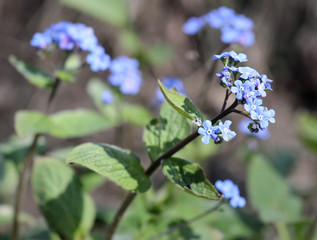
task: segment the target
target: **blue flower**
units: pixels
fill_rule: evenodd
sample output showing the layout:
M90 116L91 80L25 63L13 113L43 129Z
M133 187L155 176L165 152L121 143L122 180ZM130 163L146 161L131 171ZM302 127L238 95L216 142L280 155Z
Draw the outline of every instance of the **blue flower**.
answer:
M103 102L103 103L107 104L111 104L114 100L114 98L112 92L110 90L106 89L107 90L104 90L101 97Z
M258 121L260 125L261 128L264 129L268 126L269 122L274 123L275 123L275 117L274 119L275 113L276 112L272 109L268 110L267 107L259 106L254 112L253 109L250 113L252 119Z
M166 88L170 90L170 89L175 88L176 88L177 92L182 94L185 95L186 95L186 92L183 83L179 78L171 77L164 77L163 79L162 77L162 82ZM166 100L158 87L156 90L156 100L161 103Z
M246 200L242 197L240 195L239 189L237 185L232 182L231 180L227 179L228 180L220 181L222 180L217 180L215 183L215 187L220 191L221 191L225 198L230 199L231 199L229 202L231 206L235 208L238 207L244 207L246 203Z
M127 56L120 56L115 59L111 62L110 69L111 74L110 75L108 79L111 85L118 86L120 90L123 94L127 94L134 95L138 93L142 84L141 71L137 68L139 67L139 63L136 59L125 57Z
M246 104L244 104L244 107L246 111L250 112L251 110L255 111L261 104L262 106L262 101L263 103L262 99L256 98L247 98L246 100Z
M229 52L225 52L219 55L215 55L213 56L213 60L220 59L225 60L223 59L227 59L235 61L235 63L242 62L246 62L248 61L247 56L246 54L242 53L237 54L235 51L231 51Z
M211 11L207 14L204 17L206 21L210 26L210 27L218 29L230 24L231 20L235 15L235 11L233 9L223 6Z
M255 131L254 130L258 129L257 124L250 120L250 119L245 118L239 123L238 127L239 131L245 134L251 135L261 139L264 140L265 140L269 139L270 135L268 128L266 128L257 132L253 132ZM253 131L252 133L248 128L250 124L251 123L252 123L251 127L255 127L251 130Z
M225 123L219 122L218 127L218 128L222 135L222 137L225 141L229 141L230 139L235 137L236 135L236 133L235 132L230 130L230 125L233 123L229 120L226 120Z
M225 85L229 87L232 85L231 71L229 71L228 67L225 66L223 69L223 71L216 74Z
M239 67L239 71L241 74L240 78L247 79L256 78L260 77L260 74L254 69L250 67Z
M201 28L205 25L205 21L202 18L198 17L190 17L183 26L182 31L183 29L183 32L189 35L194 35L198 32L199 32Z
M231 92L232 92L236 94L236 98L239 100L242 100L244 93L245 87L244 89L244 84L241 80L237 80L234 82L234 86L231 87Z
M208 144L209 143L211 138L216 141L219 137L217 136L216 132L218 129L218 127L213 127L211 121L209 120L205 120L203 123L203 127L201 127L198 129L198 133L202 135L203 135L202 141L204 144Z

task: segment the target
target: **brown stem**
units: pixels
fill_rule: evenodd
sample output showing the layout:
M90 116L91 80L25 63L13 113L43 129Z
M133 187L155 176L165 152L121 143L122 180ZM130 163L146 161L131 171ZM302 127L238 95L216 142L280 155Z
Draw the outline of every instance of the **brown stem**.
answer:
M160 165L161 161L164 159L170 158L170 157L188 144L199 136L198 131L195 131L188 136L169 150L156 159L149 167L146 171L146 175L151 176ZM105 240L111 240L118 226L123 215L136 196L138 194L129 192L125 198L116 214L114 219L111 225L109 226ZM232 105L218 115L213 119L211 121L213 124L233 111L236 106L238 105L238 101L236 99L236 101L232 103Z

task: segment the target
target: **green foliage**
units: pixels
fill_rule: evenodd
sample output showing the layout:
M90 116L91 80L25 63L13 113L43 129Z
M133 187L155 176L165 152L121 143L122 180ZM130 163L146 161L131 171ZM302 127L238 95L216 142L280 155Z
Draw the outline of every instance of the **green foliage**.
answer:
M143 127L149 122L152 117L151 113L144 107L140 105L136 105L129 103L123 102L118 93L114 91L106 84L102 81L98 79L93 79L89 81L87 87L87 91L89 95L92 99L95 105L100 112L110 121L113 126L118 125L123 122L127 122L134 125ZM102 93L106 90L111 91L114 96L114 102L110 104L104 104L102 100Z
M52 88L53 84L53 81L50 75L46 73L41 70L27 64L20 60L19 60L14 56L9 56L9 61L14 68L26 79L32 84L40 88Z
M143 127L144 126L151 120L152 116L150 112L145 108L139 105L125 104L124 106L123 104L121 111L122 111L121 114L123 120L130 123L134 125Z
M177 112L168 104L164 103L162 106L160 114L160 118L152 120L146 127L144 134L144 141L149 157L153 161L176 144L182 140L189 135L190 131L190 126L185 118Z
M306 146L317 156L317 117L314 115L306 113L301 113L298 117L297 122L298 120L298 124L297 124L299 135L303 141Z
M167 102L176 110L183 115L187 117L192 120L198 119L203 120L203 117L200 111L188 98L181 94L171 90L168 90L158 79L158 83L162 93L164 96Z
M10 198L15 192L18 182L18 172L14 162L6 160L3 159L0 154L0 202L1 200L3 201Z
M205 198L211 200L220 200L221 196L212 184L207 180L203 171L198 165L183 159L177 158L172 158L168 159L164 159L162 163L162 169L164 174L175 184L179 187L186 192L194 195L201 198Z
M42 158L35 162L32 178L32 185L34 197L35 200L40 207L41 211L45 218L51 230L55 232L63 239L88 239L89 233L93 223L95 215L95 208L92 199L82 191L80 182L71 168L60 162L55 160Z
M83 0L60 0L61 3L67 6L75 9L81 12L97 19L101 20L118 27L123 27L127 25L129 16L128 11L127 4L125 0L93 0L89 1Z
M107 129L110 125L108 121L103 117L93 111L84 109L77 109L75 110L69 110L56 113L50 116L41 113L36 111L17 111L15 118L15 128L18 135L21 136L34 134L41 133L45 133L55 137L62 138L67 138L78 137L87 135L92 134L98 131Z
M299 198L291 192L291 190L286 181L274 168L270 163L268 159L261 155L254 155L251 160L248 171L248 190L250 199L253 205L259 212L262 220L267 223L272 222L284 221L285 222L293 222L300 219L301 207L301 203Z
M149 177L145 174L143 169L140 163L140 159L136 155L129 151L121 149L117 147L105 144L85 143L75 148L70 154L67 160L68 163L75 163L81 165L90 169L110 179L122 187L126 189L131 191L144 192L150 188L151 184Z

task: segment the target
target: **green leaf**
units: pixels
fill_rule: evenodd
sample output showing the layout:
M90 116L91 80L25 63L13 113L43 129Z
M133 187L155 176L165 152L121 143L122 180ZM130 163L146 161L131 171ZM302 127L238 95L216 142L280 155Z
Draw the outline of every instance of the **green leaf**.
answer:
M124 27L128 22L128 7L126 1L122 0L92 0L88 1L84 0L60 0L61 3L65 5L97 19L107 22L115 26Z
M55 137L62 138L69 138L85 136L109 128L110 126L109 122L103 117L93 111L84 109L78 109L74 110L69 110L56 113L50 116L48 116L36 111L18 111L15 118L15 127L18 135L21 136L34 134L41 133L45 133Z
M83 193L80 183L73 170L68 166L58 161L43 158L35 162L32 178L32 185L34 198L40 207L41 211L45 218L51 230L55 232L63 239L84 239L88 236L94 220L95 212L94 204L89 196Z
M317 156L317 116L307 113L302 113L297 117L297 121L298 123L296 124L300 136L305 145Z
M51 120L55 126L47 131L49 134L55 137L62 138L69 138L85 136L91 134L95 133L99 131L104 130L110 127L109 121L103 117L93 111L84 109L79 109L73 110L64 111L56 113L51 116Z
M187 117L192 120L198 119L203 120L203 117L200 111L188 98L181 94L171 90L168 90L159 79L158 82L160 89L166 100L173 108L183 115Z
M150 112L145 108L141 106L137 105L136 105L127 104L122 107L122 112L121 112L123 120L124 120L134 125L143 127L144 126L151 120L152 116Z
M81 58L79 54L71 54L66 60L64 65L64 69L67 71L73 71L77 70L81 67L82 63L82 62Z
M40 133L46 133L51 129L55 128L53 121L47 116L39 112L35 111L27 111L21 110L23 111L18 111L15 116L15 129L18 135L18 136L22 136L35 134Z
M162 168L165 175L175 184L179 187L186 192L194 195L201 198L205 198L211 200L220 200L221 196L212 184L207 180L203 171L198 165L183 159L177 158L172 158L168 159L164 159L162 163Z
M269 162L270 161L261 155L256 155L252 157L248 170L248 190L250 198L254 207L258 209L262 220L265 222L279 222L277 221L294 222L300 218L301 208L300 198L293 194L286 181Z
M91 192L95 190L95 189L99 187L103 184L105 183L106 179L102 176L94 172L90 172L92 171L85 173L80 176L80 180L82 184L83 190L86 192Z
M50 75L35 67L28 65L22 61L18 60L15 56L9 56L9 61L14 68L22 75L32 84L40 88L52 88L53 84L53 81Z
M75 72L72 72L64 70L56 70L55 74L57 78L64 82L74 82L75 80Z
M103 81L99 79L93 78L88 83L87 87L87 91L89 95L93 101L95 105L100 112L105 115L106 118L110 121L113 126L118 124L119 122L120 124L120 115L118 109L115 104L104 104L102 100L102 95L103 91L107 90L111 91L109 87ZM112 91L113 94L115 98L115 101L117 101L117 94Z
M124 150L114 146L103 144L87 143L78 146L72 151L67 160L68 163L74 163L79 164L92 170L110 179L115 182L122 187L126 189L131 191L144 192L150 188L151 184L149 177L145 174L143 169L140 163L140 159L130 151Z
M167 103L163 103L160 114L160 118L152 120L146 127L144 134L144 142L148 153L151 160L153 161L156 159L162 154L171 148L190 134L190 126L188 123L186 118L178 113Z

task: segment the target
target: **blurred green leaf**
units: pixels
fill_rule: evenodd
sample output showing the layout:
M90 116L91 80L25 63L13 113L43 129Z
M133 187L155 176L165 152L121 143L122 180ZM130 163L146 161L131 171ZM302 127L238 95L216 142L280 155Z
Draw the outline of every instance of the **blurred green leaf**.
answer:
M30 111L20 110L22 111L18 111L15 115L15 129L18 135L21 136L30 135L40 133L46 133L51 129L55 127L53 122L50 118L50 117L43 114L37 111Z
M128 10L127 2L124 0L92 0L88 1L84 0L60 0L61 3L65 5L81 12L95 18L106 22L118 27L124 27L128 22L129 15Z
M64 82L74 82L75 80L75 72L72 72L64 70L56 70L55 74L57 78Z
M13 161L18 168L19 168L19 166L24 160L28 150L31 145L33 140L33 136L29 136L21 137L13 136L8 139L10 140L0 144L0 154L2 154L5 159L8 160ZM44 137L40 137L37 144L36 153L41 154L43 154L46 148L46 143Z
M131 55L137 54L140 51L141 47L141 41L138 35L135 31L126 29L126 30L121 31L119 38L120 45L126 50L130 52Z
M125 104L122 108L122 112L121 112L123 120L124 120L134 125L143 127L152 119L152 115L151 114L145 107L138 105Z
M300 136L305 145L317 156L317 116L307 113L302 113L297 117L297 121L298 123L296 125L298 129L299 133Z
M9 200L12 196L15 193L18 182L19 176L17 169L12 161L6 161L0 156L0 200L4 201L5 200Z
M82 184L82 187L85 192L91 192L93 191L100 186L105 183L106 179L102 176L96 173L92 172L88 172L86 173L85 173L80 176L80 180Z
M104 104L102 100L102 94L105 90L109 90L111 91L109 86L106 85L103 81L99 79L93 78L88 83L87 87L87 91L89 95L93 101L95 105L100 112L105 115L106 118L110 121L112 125L117 125L120 121L120 115L118 109L115 105L116 104ZM112 91L113 94L115 98L115 101L118 101L118 97L117 94Z
M40 88L52 88L53 84L53 81L50 75L35 67L28 65L22 61L18 60L15 56L9 56L9 61L14 68L22 75L32 84Z
M15 118L15 127L18 135L21 136L40 133L46 133L52 136L60 138L70 138L84 136L109 128L110 126L109 122L103 117L93 111L84 109L76 109L74 110L68 110L59 112L52 115L48 116L36 111L18 111Z
M169 149L182 140L190 134L190 126L187 121L185 117L181 115L172 108L169 104L165 102L162 105L159 119L153 119L146 127L144 134L144 141L149 157L153 161L162 154Z
M81 67L82 63L81 59L79 54L71 54L66 60L64 65L64 69L67 71L75 71L79 69Z
M221 196L212 184L207 180L203 171L198 165L183 159L177 158L171 158L169 159L164 159L162 163L162 169L164 174L175 184L179 187L186 192L198 197L207 199L212 200L220 200Z
M110 126L108 120L93 111L84 109L77 109L73 110L68 110L56 113L51 116L51 120L54 124L54 128L48 129L48 134L49 134L55 137L62 138L69 138L85 136L91 134L95 133L102 130L108 129Z
M276 171L267 158L261 155L254 155L251 159L248 171L248 192L253 205L259 211L261 218L264 222L276 222L280 221L289 222L300 220L301 206L300 198L293 194L292 193L291 189L284 178Z
M127 190L141 192L145 192L150 188L151 184L150 178L145 174L143 169L140 163L140 159L130 151L124 150L114 146L103 144L86 143L81 145L80 145L73 150L67 159L67 163L75 163L81 165L90 169L110 179Z
M296 154L291 150L280 150L276 152L271 153L273 154L272 155L269 160L271 160L270 161L278 172L284 176L287 176L293 169L295 165L296 161Z
M173 48L170 45L166 44L158 44L150 46L145 50L144 49L143 54L146 61L155 66L159 65L163 63L172 56L173 52Z
M167 89L159 79L158 83L162 93L164 96L167 102L177 111L188 118L192 120L198 119L203 120L203 117L200 111L188 98L181 94Z
M11 224L13 219L13 206L5 204L0 204L0 226L3 226ZM20 212L19 217L19 223L24 224L26 224L30 226L35 224L36 220L35 218L28 214L23 212Z
M94 220L95 212L94 205L90 197L82 192L81 185L78 179L72 169L66 165L58 161L47 158L42 158L35 162L32 178L32 187L35 201L39 204L41 211L45 218L51 230L57 233L62 239L72 239L76 240L83 239L87 239Z

